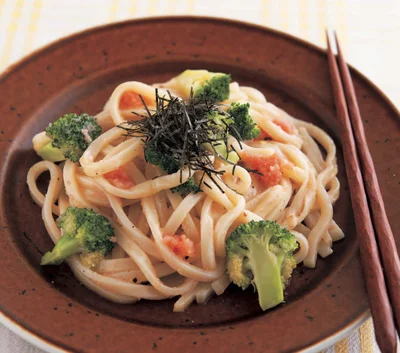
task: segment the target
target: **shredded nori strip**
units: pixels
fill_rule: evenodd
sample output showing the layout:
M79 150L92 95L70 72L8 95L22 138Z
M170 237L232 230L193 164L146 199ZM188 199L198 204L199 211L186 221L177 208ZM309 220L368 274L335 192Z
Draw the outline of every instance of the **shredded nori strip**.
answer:
M142 119L128 121L118 126L126 131L125 137L133 137L142 138L144 145L144 150L158 151L162 154L172 157L181 172L181 183L182 181L182 170L188 167L190 176L195 171L203 171L199 187L203 183L204 175L209 176L216 186L222 191L218 183L214 180L213 175L221 180L219 176L225 172L215 170L210 156L217 156L228 163L234 164L216 152L215 146L225 145L227 153L237 151L228 142L229 136L233 136L240 144L241 139L239 134L233 126L223 120L232 119L230 115L221 109L221 105L203 99L195 98L192 89L188 100L183 100L177 97L173 97L168 90L168 96L160 96L156 88L156 103L155 110L149 110L143 98L139 95L144 107L145 114L131 112ZM209 116L216 113L221 114L221 125L209 118ZM211 147L212 151L205 148L205 144Z

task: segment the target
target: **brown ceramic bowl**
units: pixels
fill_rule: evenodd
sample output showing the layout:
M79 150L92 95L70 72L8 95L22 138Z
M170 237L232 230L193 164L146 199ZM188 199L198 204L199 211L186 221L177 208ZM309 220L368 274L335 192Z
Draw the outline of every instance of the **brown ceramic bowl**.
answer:
M0 79L1 230L0 245L0 304L3 322L26 338L53 351L59 349L76 352L205 352L287 352L310 348L315 351L333 343L359 324L368 316L368 303L362 276L352 212L340 145L337 138L334 109L325 53L314 46L289 36L268 29L234 21L195 17L167 17L124 22L91 29L61 40L34 53L9 69ZM43 251L50 249L52 244L41 221L40 209L32 203L25 181L28 168L39 159L32 150L31 137L64 112L99 112L115 87L123 81L136 80L149 83L165 80L187 68L200 68L231 73L234 80L260 89L270 101L297 117L315 123L328 131L337 140L341 187L341 196L335 207L335 218L346 233L346 239L334 245L334 254L325 259L318 259L318 268L311 270L299 266L287 291L287 303L263 314L252 290L242 291L232 286L221 296L212 298L206 305L193 305L184 313L172 313L173 300L154 302L142 301L134 305L118 305L103 299L80 285L66 265L43 268L39 266L40 254L34 243ZM392 228L400 229L399 204L399 114L379 90L357 71L352 70L355 85L368 137ZM395 232L399 246L400 234Z

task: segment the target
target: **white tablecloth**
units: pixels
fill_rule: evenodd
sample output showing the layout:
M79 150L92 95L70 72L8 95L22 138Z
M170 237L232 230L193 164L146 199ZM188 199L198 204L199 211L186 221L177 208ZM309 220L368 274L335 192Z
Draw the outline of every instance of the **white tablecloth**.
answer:
M325 47L325 27L333 28L337 30L348 61L375 82L392 100L395 104L400 105L400 81L396 71L400 62L399 38L400 34L400 0L305 0L301 1L281 0L202 0L198 1L192 0L63 0L0 0L0 71L29 52L61 37L77 31L97 25L132 18L157 15L191 14L215 16L242 20L267 26L287 32L321 46ZM373 337L373 326L371 320L355 331L348 337L326 351L344 353L351 352L379 352ZM0 325L0 353L38 353L42 352Z

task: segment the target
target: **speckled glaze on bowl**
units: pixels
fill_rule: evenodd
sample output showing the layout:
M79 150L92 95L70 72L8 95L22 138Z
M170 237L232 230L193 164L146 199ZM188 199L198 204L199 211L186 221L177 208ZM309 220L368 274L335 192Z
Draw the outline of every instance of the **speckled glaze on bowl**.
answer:
M233 80L256 87L266 94L267 99L297 117L312 122L326 129L336 138L335 114L325 54L314 46L275 31L235 21L196 17L167 17L124 22L92 29L61 40L36 52L10 68L0 78L0 148L1 166L0 307L4 316L13 321L36 337L64 350L78 352L205 352L290 352L312 347L354 325L367 315L368 303L363 281L351 206L340 147L338 142L339 175L341 183L341 196L335 207L335 218L346 233L346 238L334 245L334 254L326 259L318 259L318 268L311 270L299 266L287 291L287 303L265 313L259 309L256 296L251 290L242 291L232 286L221 296L212 298L206 305L193 305L184 313L172 313L173 300L152 302L143 300L134 305L118 305L105 300L80 285L67 266L40 268L40 251L47 251L52 245L41 220L40 209L32 203L25 181L28 169L38 159L31 147L31 137L64 112L99 112L115 86L124 81L135 80L149 83L165 80L187 68L200 68L231 73ZM400 229L399 204L399 114L382 93L354 69L353 76L362 114L391 224L394 229Z

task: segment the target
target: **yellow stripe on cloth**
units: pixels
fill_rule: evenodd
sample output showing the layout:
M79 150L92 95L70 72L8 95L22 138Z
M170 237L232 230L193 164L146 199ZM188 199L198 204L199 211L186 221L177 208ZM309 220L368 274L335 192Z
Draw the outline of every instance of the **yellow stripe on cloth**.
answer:
M372 320L370 318L367 322L358 329L359 333L360 345L360 351L363 353L373 353L374 351L373 344L374 336Z
M119 7L119 0L112 0L111 6L110 9L109 21L115 21L117 18Z
M5 4L6 0L0 0L0 16L1 18L3 8Z
M280 3L280 30L286 31L286 33L289 29L289 11L288 0L281 0Z
M169 0L168 3L167 10L169 15L170 14L175 14L177 10L177 0Z
M43 1L41 0L35 0L33 4L33 8L32 12L30 16L30 19L27 31L28 31L27 34L24 45L24 54L28 52L32 49L34 38L35 35L37 31L38 25L39 20L43 3Z
M349 340L350 339L346 338L340 341L341 342L336 343L334 347L335 353L348 353L349 351Z
M338 0L338 5L337 3L338 9L338 26L337 31L340 38L340 43L343 50L346 51L347 45L347 32L346 15L345 11L346 9L346 5L344 0Z
M325 0L318 0L317 4L318 6L318 33L319 33L318 40L318 44L322 46L325 46L325 41L326 41L325 37L326 19L326 9Z
M136 0L131 0L131 5L129 9L129 15L134 18L137 13L137 9L138 5Z
M309 27L309 15L308 11L309 7L309 1L307 0L303 0L300 5L300 9L299 13L300 19L300 33L303 39L308 40L309 40L309 31L308 33Z
M195 5L195 1L193 0L187 0L187 13L192 14L194 13Z
M14 9L11 16L11 21L9 26L7 29L7 37L5 45L1 56L0 57L0 70L4 68L9 62L12 52L13 45L16 33L20 24L20 19L22 14L22 10L24 2L24 0L17 0L15 3Z
M261 10L262 20L262 24L266 26L269 25L269 15L268 0L263 0L261 6L262 6Z
M149 1L148 2L148 6L146 15L148 16L157 14L158 6L159 5L157 0L151 0Z

